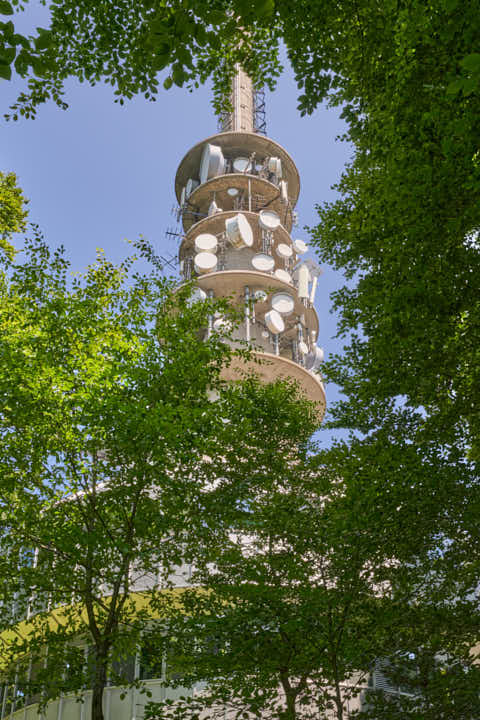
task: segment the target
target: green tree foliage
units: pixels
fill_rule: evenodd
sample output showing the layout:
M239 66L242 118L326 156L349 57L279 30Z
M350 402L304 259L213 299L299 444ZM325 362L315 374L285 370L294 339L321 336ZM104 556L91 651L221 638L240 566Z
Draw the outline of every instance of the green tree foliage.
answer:
M154 267L144 274L136 269L132 258L115 267L102 256L81 275L72 275L62 249L52 253L40 238L28 241L17 263L4 256L0 278L0 391L1 553L1 669L4 682L17 689L18 703L27 693L44 703L64 692L93 688L92 719L102 720L102 692L113 663L136 648L142 627L151 615L151 594L169 586L172 567L182 562L182 548L196 519L185 514L198 493L194 470L223 424L208 394L221 386L220 371L233 352L216 332L206 343L202 340L208 317L214 310L229 313L225 301L188 304L189 288L177 291L160 274L155 256L146 243L138 243L137 253ZM132 592L147 577L149 589L139 607ZM86 665L84 648L90 648Z
M305 85L302 107L309 111L323 96L342 106L348 125L348 137L354 145L354 159L339 182L339 200L319 207L320 221L313 234L320 256L344 272L351 283L336 294L334 303L341 316L340 333L353 333L346 356L334 360L331 373L348 394L348 406L339 406L340 423L366 429L381 420L387 402L400 395L412 406L425 408L430 419L429 428L447 443L467 442L475 455L479 436L477 390L479 383L479 247L477 233L479 226L478 191L480 182L478 152L480 98L477 85L453 85L469 69L475 71L472 54L480 39L477 3L435 2L381 3L360 2L339 18L334 6L318 8L316 26L308 15L292 58L301 79L306 77L308 66L313 70ZM318 35L315 62L305 50L323 25L326 29Z
M393 0L381 4L363 0L359 2L326 3L298 0L294 3L283 0L217 0L207 3L196 0L146 0L134 3L130 0L111 0L100 4L85 0L75 3L68 0L58 0L50 4L51 22L49 28L37 28L36 34L28 38L16 33L12 15L20 6L19 0L0 3L0 12L9 18L0 25L2 49L0 60L0 76L10 79L13 67L21 76L30 78L28 91L22 94L13 110L14 117L19 114L34 115L39 104L50 98L64 107L63 81L71 76L93 84L103 80L113 86L120 102L139 93L153 100L159 90L158 72L168 69L164 87L175 85L193 87L213 74L217 87L215 106L220 107L235 62L241 62L255 79L273 86L279 71L278 46L280 41L285 43L301 90L299 106L302 112L311 112L329 93L344 102L363 105L370 91L383 94L382 74L392 59L408 75L418 61L432 95L448 95L451 100L471 98L478 95L480 84L478 41L478 0L467 4L452 0L426 3L414 0L399 5ZM434 62L432 77L422 65L425 50L427 55L435 47L441 67ZM397 83L395 72L389 72L390 91ZM441 77L439 86L433 76Z
M394 625L399 647L390 660L398 670L410 651L417 658L430 654L430 670L419 672L424 685L414 698L394 705L378 695L371 717L469 717L469 703L478 691L478 679L472 665L478 645L478 597L480 557L472 513L478 512L479 408L479 241L478 176L479 98L476 51L480 34L477 3L466 4L454 2L347 3L339 14L337 5L303 6L301 33L288 44L299 81L305 84L300 108L308 113L322 97L342 107L354 158L338 183L339 200L318 207L320 223L311 231L320 257L345 274L348 284L334 295L334 306L340 315L340 336L346 339L345 351L327 363L327 375L341 386L345 399L333 408L331 426L348 428L383 461L387 479L391 467L401 468L398 451L411 444L422 457L431 457L430 478L421 491L421 477L411 477L412 488L425 493L421 516L411 515L405 503L399 506L411 522L422 523L424 512L438 519L437 547L415 562L416 582L408 571L400 586L410 598L405 608L405 619L415 607L408 634L403 635L400 624ZM439 461L447 458L456 481L448 484L448 496L443 493ZM466 668L460 676L455 669Z
M17 180L14 173L0 173L0 246L11 258L15 250L9 241L13 233L20 232L25 229L27 213L25 209L26 201L21 190L17 185Z
M437 510L440 499L446 509L460 481L456 467L446 460L441 464L433 453L429 462L409 443L399 443L379 457L377 444L358 442L319 453L307 442L312 429L286 397L280 406L288 411L279 413L277 401L268 387L263 393L263 420L248 437L248 453L225 441L211 460L219 479L210 499L203 561L198 546L193 586L175 603L160 605L167 620L152 632L152 644L169 657L174 671L166 683L187 688L204 681L208 687L180 701L149 705L149 717L176 720L188 717L217 718L225 711L235 717L259 716L281 720L347 717L365 691L377 658L402 657L408 647L439 635L437 631L426 634L428 612L431 632L440 612L434 612L422 590L432 583L433 567L427 580L424 570L427 560L437 550L439 533L448 528L438 523ZM449 621L457 632L457 648L471 636L472 624L463 622L474 604L468 604L461 610L443 607L442 630ZM275 444L268 437L275 426Z
M150 100L154 100L159 90L159 71L168 70L163 86L167 89L173 85L196 87L212 75L216 81L215 105L218 109L229 92L229 82L236 62L241 62L254 78L272 85L279 72L277 51L278 33L272 21L274 4L271 0L255 3L243 0L217 0L207 3L196 0L158 0L106 2L100 3L89 0L80 2L63 1L51 3L51 22L48 29L37 28L37 34L28 39L16 34L12 20L4 24L3 55L0 59L0 74L5 78L10 79L13 66L19 75L29 78L27 91L22 93L12 109L11 117L17 119L19 115L34 116L38 105L50 98L64 108L63 83L67 78L74 77L92 84L102 81L112 84L119 103L140 93ZM13 13L10 3L2 3L0 12Z

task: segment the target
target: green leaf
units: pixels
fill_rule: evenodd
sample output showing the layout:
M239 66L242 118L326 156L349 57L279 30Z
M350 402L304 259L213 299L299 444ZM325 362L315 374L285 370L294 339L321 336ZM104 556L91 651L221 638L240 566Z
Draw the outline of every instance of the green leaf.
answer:
M9 80L11 79L12 71L10 66L4 65L0 65L0 78L6 79Z
M459 3L459 0L443 0L443 5L446 11L450 13L454 11L457 7Z
M450 82L446 89L447 96L448 95L455 95L462 91L464 82L463 78L458 78L451 82Z
M163 86L166 90L170 89L172 87L173 83L173 78L170 76L168 76L164 81Z
M12 15L14 11L12 5L6 0L0 0L0 14L7 15Z
M459 64L466 70L470 72L476 73L480 73L480 53L473 53L466 56Z
M16 55L16 47L5 47L0 53L0 64L6 65L10 65L14 59Z
M16 33L13 38L13 42L17 45L21 45L24 49L29 49L30 45L28 39L24 36L20 34Z
M182 67L176 63L173 68L172 77L173 81L177 86L182 87L185 81L186 77Z
M44 77L47 72L47 64L43 62L37 58L32 58L31 62L34 73L39 77Z
M41 28L37 28L40 34L39 37L35 38L34 41L36 50L39 51L47 49L52 43L53 38L51 31L45 30Z
M275 9L275 4L274 0L260 0L256 5L256 11L258 15L261 19L267 19L272 17L274 13Z

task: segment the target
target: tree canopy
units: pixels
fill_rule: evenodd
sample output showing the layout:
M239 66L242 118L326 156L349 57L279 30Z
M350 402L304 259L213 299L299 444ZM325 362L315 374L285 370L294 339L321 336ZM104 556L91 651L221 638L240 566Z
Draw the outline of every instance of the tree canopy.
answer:
M132 257L115 267L101 253L84 274L72 274L63 249L53 251L37 236L13 259L5 254L0 275L0 398L0 465L1 471L0 524L2 678L11 687L11 698L19 706L27 694L45 702L67 691L81 692L86 683L93 687L92 718L102 718L102 691L115 661L137 645L143 623L150 617L148 593L139 606L135 591L168 589L173 568L182 563L182 548L196 519L184 513L200 491L193 472L224 425L208 395L222 386L221 371L233 351L216 332L205 343L202 338L209 313L228 310L226 300L189 303L189 288L176 289L162 277L155 255L146 243L137 242L137 255L153 265L148 272L137 271ZM84 662L86 647L90 654L89 665Z

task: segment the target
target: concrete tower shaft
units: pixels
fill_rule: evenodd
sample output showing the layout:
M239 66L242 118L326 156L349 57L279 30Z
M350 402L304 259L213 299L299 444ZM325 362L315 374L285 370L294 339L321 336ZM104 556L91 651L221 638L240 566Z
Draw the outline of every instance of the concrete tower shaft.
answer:
M255 132L255 99L253 83L251 79L238 64L232 82L232 91L231 96L232 110L224 115L222 119L221 128L223 132L229 131L240 132Z

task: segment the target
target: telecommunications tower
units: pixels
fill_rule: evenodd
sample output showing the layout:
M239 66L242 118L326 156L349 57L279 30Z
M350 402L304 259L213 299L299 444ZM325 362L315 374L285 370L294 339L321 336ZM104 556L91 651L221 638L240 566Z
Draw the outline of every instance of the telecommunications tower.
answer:
M219 132L194 146L182 160L176 174L175 187L184 234L179 250L180 270L185 281L196 277L196 298L230 296L238 307L244 305L244 320L233 338L248 342L261 362L251 366L266 382L285 376L296 381L306 397L318 404L320 416L325 410L325 391L317 371L323 359L323 351L317 344L319 325L314 303L320 269L312 260L301 260L308 248L303 240L291 238L292 227L296 224L295 208L301 186L298 171L290 155L278 144L265 136L264 99L261 92L256 91L249 76L238 67L232 83L231 110L220 117ZM238 371L245 368L245 361L235 359L225 375L227 379L239 379ZM221 330L224 319L211 318L209 332Z

